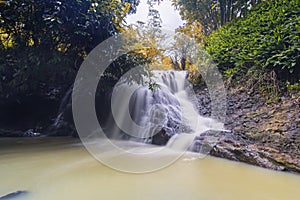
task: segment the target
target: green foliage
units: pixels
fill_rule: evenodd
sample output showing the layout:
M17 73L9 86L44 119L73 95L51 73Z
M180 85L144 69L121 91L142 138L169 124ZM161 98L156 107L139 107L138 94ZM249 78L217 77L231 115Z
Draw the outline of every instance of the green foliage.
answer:
M227 69L224 73L227 78L230 78L231 77L238 72L238 68L231 68Z
M219 69L223 71L227 71L236 67L247 73L250 69L259 69L268 72L275 71L279 79L293 81L298 80L300 73L300 0L275 0L273 1L267 1L263 2L257 6L247 15L242 18L233 21L214 32L207 38L205 46L207 50L212 56L218 65Z
M148 89L153 92L154 90L160 88L160 85L153 81L153 80L149 80L151 81L145 83L148 85Z
M300 84L298 82L294 84L292 84L288 81L287 80L286 85L287 89L289 93L294 94L292 93L296 93L300 91Z
M262 0L173 0L174 5L179 8L181 16L186 20L188 25L193 24L193 22L198 21L203 25L203 31L205 35L209 35L212 31L217 29L222 26L226 23L236 18L241 17L247 14L254 6L258 4Z
M258 74L257 75L258 71L254 71L251 73L256 73L256 76L255 74L251 75L259 78L256 78L256 82L255 84L259 91L266 101L266 103L270 103L278 101L279 97L279 86L276 73L274 71L268 72L260 72L262 73Z
M134 12L135 8L139 3L134 0L61 0L7 0L5 1L0 1L0 65L0 97L6 97L24 94L29 95L34 93L39 94L46 92L50 88L58 88L56 87L68 88L73 81L77 70L85 56L97 45L104 40L116 33L125 16L129 12ZM132 5L128 6L132 1Z
M24 0L16 1L11 0L7 1L3 1L0 5L1 7L1 29L8 34L13 40L15 46L31 46L31 44L36 47L42 45L49 48L55 49L60 43L65 45L72 44L72 50L76 51L81 48L92 49L91 42L98 42L109 36L109 32L114 31L114 24L112 23L114 16L121 15L116 11L122 8L118 5L110 5L113 3L105 3L105 1L91 1L87 0L79 1L73 1L61 0L63 1L51 0L46 1L40 0ZM96 36L100 37L98 40ZM63 50L70 50L71 48Z
M112 62L105 71L104 73L100 79L98 86L98 91L103 92L109 91L109 90L113 88L118 81L120 81L121 76L125 82L126 81L128 84L132 84L133 82L142 83L143 79L142 78L144 75L145 77L149 76L148 72L148 68L143 66L150 64L149 63L150 61L147 57L140 53L136 52L130 52L126 54L124 54ZM133 69L134 67L136 71L136 73L130 73L126 74L129 70Z
M53 88L58 88L63 89L69 85L76 72L74 65L70 57L65 57L59 52L51 52L39 49L35 49L34 47L23 48L24 51L15 48L4 51L4 55L0 57L0 78L1 76L0 85L0 97L14 97L20 95L43 95Z

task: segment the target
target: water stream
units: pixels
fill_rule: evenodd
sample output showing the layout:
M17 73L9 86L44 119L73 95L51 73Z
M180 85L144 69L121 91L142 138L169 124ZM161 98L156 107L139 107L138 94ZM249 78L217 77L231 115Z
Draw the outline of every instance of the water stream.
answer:
M211 157L207 157L203 159L198 159L198 154L188 152L172 165L152 173L140 174L130 174L118 172L103 165L87 152L78 139L70 138L9 138L0 138L0 196L19 190L26 190L30 193L15 199L26 200L80 200L84 199L93 200L103 199L108 200L122 199L127 200L239 200L298 200L300 195L300 176L287 173L277 172L239 163ZM129 163L133 162L129 157L118 161ZM146 150L155 147L144 144L142 148ZM169 155L162 152L162 158ZM126 141L123 145L129 145Z
M164 72L154 71L154 79L160 86L152 92L146 86L139 88L128 100L128 110L126 110L126 87L120 86L118 95L115 104L121 126L130 124L131 117L136 124L127 126L123 132L116 128L116 124L112 123L106 130L116 139L127 131L135 132L139 126L155 125L134 136L141 136L145 143L135 140L112 141L127 152L138 153L146 167L158 166L160 162L173 158L174 154L179 157L176 161L165 166L154 172L138 174L122 173L104 165L93 157L84 147L79 139L66 137L62 138L0 138L0 197L18 191L28 191L20 194L13 199L28 200L80 200L84 199L91 200L103 199L108 200L122 199L127 200L227 200L295 200L300 198L300 176L286 173L277 172L226 160L203 156L199 159L199 154L185 151L196 137L208 130L223 130L223 124L212 119L200 116L195 108L190 88L186 83L186 72L178 72L170 71ZM114 166L123 166L131 168L139 167L136 158L129 153L118 155L120 153L104 146L100 151ZM157 146L151 145L151 134L161 128L171 138L165 146ZM97 140L97 145L101 146L101 140ZM156 153L151 155L151 151Z

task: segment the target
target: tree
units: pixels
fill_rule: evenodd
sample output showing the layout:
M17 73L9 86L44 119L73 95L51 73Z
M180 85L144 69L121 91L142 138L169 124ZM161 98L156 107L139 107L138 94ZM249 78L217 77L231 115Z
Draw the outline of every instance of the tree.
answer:
M226 23L236 18L241 17L248 13L250 9L254 6L258 4L262 0L173 0L173 4L178 8L183 19L187 20L187 25L193 24L194 21L199 21L202 25L204 34L209 35L212 31L217 29L222 26Z
M138 1L134 0L124 0L79 0L46 0L7 0L5 1L0 1L0 33L1 37L0 76L0 96L4 97L23 94L28 95L45 93L51 88L57 88L61 87L66 90L72 82L77 70L85 56L97 45L104 40L118 32L122 29L124 18L128 13L135 11Z
M160 2L157 0L147 0L148 6L148 21L146 22L139 21L135 24L127 27L125 32L124 39L129 46L126 48L135 49L136 53L144 55L147 60L151 63L154 63L161 59L162 53L163 53L163 49L161 45L164 38L161 29L161 23L162 23L159 12L154 7L155 4Z
M202 44L205 38L205 35L203 33L203 28L201 22L200 22L197 20L190 23L185 24L184 26L180 27L176 30L176 32L181 33L191 38L193 38L200 44Z

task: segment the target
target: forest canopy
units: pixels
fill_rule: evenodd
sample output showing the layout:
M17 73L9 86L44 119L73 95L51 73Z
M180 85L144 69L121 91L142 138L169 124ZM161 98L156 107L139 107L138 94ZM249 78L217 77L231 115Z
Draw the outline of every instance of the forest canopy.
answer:
M42 95L54 88L61 88L62 92L72 83L78 68L86 55L98 44L122 29L124 22L124 17L128 14L134 12L139 1L133 0L76 0L72 1L66 0L2 0L0 3L0 49L1 53L0 58L0 93L1 97L13 97L21 95Z
M128 27L124 22L126 15L134 13L139 2L138 0L76 0L72 1L64 0L18 0L1 0L0 5L0 52L0 96L7 98L22 95L30 95L47 93L54 88L60 88L63 92L72 84L77 70L85 57L95 46L116 33L126 30L132 35L128 36L141 40L140 43L150 43L157 47L141 52L135 52L135 57L124 57L115 62L108 73L112 77L118 78L121 72L128 69L136 64L148 62L153 59L176 69L189 69L190 64L184 56L184 50L172 56L165 55L158 45L163 37L159 34L160 22L159 13L154 9L153 5L161 0L148 0L149 10L149 19L151 23ZM257 70L259 75L274 71L281 80L294 83L299 81L299 6L299 1L276 0L272 1L254 0L173 0L173 3L187 23L176 31L194 38L205 47L226 77L235 74L243 74ZM105 80L110 84L114 83L108 76ZM174 50L181 48L179 43L174 46ZM145 25L148 30L144 30Z

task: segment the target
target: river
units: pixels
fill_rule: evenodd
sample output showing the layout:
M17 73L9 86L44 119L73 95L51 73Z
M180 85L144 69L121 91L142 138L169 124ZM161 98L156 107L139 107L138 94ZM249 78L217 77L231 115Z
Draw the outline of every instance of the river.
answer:
M0 138L0 196L19 190L28 190L28 194L13 199L28 200L96 200L100 199L111 200L119 199L128 200L213 200L295 200L300 198L300 175L273 171L209 156L199 160L197 153L186 153L174 163L167 167L151 173L133 174L120 172L107 167L90 155L78 139L68 138ZM134 162L125 158L119 162ZM143 144L143 148L148 149L149 145Z

